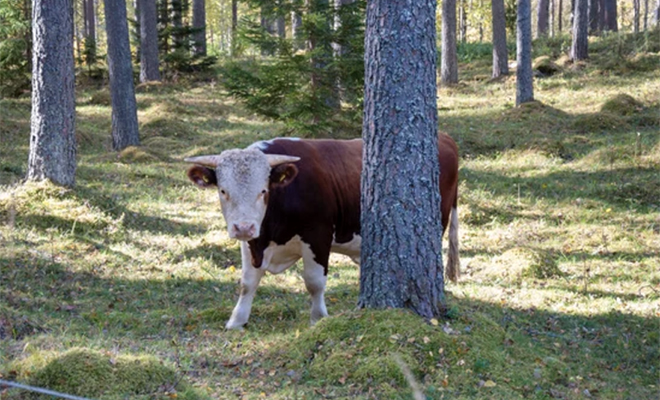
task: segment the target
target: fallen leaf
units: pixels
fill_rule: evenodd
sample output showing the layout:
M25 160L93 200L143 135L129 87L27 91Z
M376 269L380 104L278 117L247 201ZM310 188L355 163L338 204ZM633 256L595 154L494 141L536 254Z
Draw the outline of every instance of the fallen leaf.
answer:
M495 387L496 385L496 383L495 382L491 380L486 380L488 381L485 381L483 386L486 387L490 388L491 387Z
M438 320L434 318L431 318L429 322L434 326L438 326L439 324Z

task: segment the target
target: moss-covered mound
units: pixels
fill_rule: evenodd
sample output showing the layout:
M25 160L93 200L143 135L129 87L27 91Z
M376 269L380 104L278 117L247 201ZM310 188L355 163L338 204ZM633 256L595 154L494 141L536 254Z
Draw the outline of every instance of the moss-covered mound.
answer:
M483 382L489 381L493 375L510 367L507 362L507 355L500 345L507 335L500 325L480 314L456 315L449 321L432 320L430 324L408 311L391 309L378 311L370 310L361 310L323 319L312 329L301 332L297 338L274 350L266 357L283 359L284 368L294 374L300 374L301 384L353 387L358 393L373 389L379 398L411 398L401 394L411 390L396 360L398 356L412 370L414 379L424 386L426 394L432 398L439 398L440 392L451 391L451 399L458 395L495 396L499 398L514 398L519 396L513 388L504 382L493 383L484 388ZM531 379L531 371L513 374L509 383L523 379Z
M644 109L644 105L628 94L619 93L615 96L605 101L601 107L601 112L606 112L622 116L629 116L640 112Z
M561 68L555 63L551 60L550 56L540 56L533 60L532 66L533 70L537 71L544 76L551 76L559 72L560 72Z
M147 163L154 162L158 161L158 157L144 150L144 148L135 146L130 146L122 150L118 155L118 159L123 162L128 163Z
M28 373L30 384L69 394L91 398L115 399L132 398L136 396L150 396L147 398L175 398L194 399L200 397L183 383L175 371L152 356L113 355L83 348L74 348L62 354L47 358L43 363L43 354L37 353L32 356L36 361L31 364L30 359L24 360L23 365L28 367L37 365L36 369Z

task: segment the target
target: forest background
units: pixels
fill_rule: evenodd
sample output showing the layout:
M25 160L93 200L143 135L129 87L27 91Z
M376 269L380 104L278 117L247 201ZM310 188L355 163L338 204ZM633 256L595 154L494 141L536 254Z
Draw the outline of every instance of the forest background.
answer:
M613 1L614 23L602 20L590 31L588 59L577 62L571 59L572 2L549 1L547 32L539 28L539 3L532 2L534 101L516 107L515 49L516 3L504 1L510 74L494 78L490 1L459 1L456 44L458 81L439 88L439 128L456 138L461 154L460 220L464 276L457 285L447 285L448 318L427 324L404 310L356 310L358 269L344 258L333 259L327 293L331 317L310 329L305 316L307 299L297 268L265 281L257 298L252 322L244 333L223 331L237 292L239 246L227 237L214 194L196 191L185 180L183 157L245 145L280 135L347 138L361 135L363 2L344 4L313 3L319 8L296 17L309 3L285 2L270 8L258 2L205 1L205 24L193 26L193 4L160 1L160 82L140 83L138 26L134 4L128 4L140 145L113 149L104 6L101 1L75 1L76 133L79 151L76 187L68 189L47 183L20 184L26 174L29 149L31 45L29 1L8 0L0 4L0 299L0 377L89 397L186 398L410 398L412 381L427 398L654 398L658 392L660 304L660 137L660 46L657 1ZM2 388L2 399L28 398L27 392ZM199 51L198 33L204 32L206 52ZM413 371L408 378L397 359ZM443 29L440 6L437 29Z

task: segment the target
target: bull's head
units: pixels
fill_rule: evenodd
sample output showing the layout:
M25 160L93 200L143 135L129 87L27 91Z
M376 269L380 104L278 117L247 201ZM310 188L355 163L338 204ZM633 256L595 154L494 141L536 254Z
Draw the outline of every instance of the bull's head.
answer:
M259 237L261 224L265 216L270 191L278 187L288 186L298 174L298 168L292 163L298 161L299 157L280 155L265 154L255 149L244 150L227 150L218 155L211 155L186 158L185 161L196 164L188 170L188 177L199 187L206 188L217 186L223 215L227 224L229 236L239 240L246 241Z

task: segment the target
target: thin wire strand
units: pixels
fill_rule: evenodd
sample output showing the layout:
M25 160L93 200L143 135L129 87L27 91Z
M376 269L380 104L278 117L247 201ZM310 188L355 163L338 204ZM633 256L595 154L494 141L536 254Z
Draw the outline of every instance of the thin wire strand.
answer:
M15 382L7 381L0 379L0 387L7 386L30 391L44 394L56 397L73 400L90 400L92 399L62 393L47 389L31 386Z

